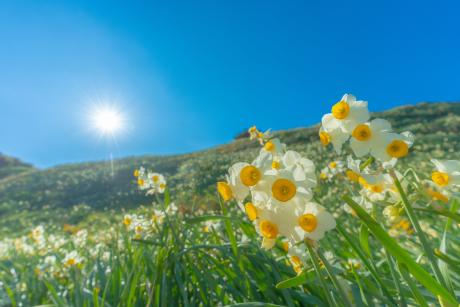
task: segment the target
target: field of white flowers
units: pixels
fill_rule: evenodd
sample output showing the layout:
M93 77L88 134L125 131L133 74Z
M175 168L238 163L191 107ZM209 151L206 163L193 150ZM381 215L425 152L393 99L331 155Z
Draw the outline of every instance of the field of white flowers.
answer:
M458 306L460 295L460 241L459 236L460 214L460 161L432 159L420 162L420 168L402 168L400 160L410 160L415 137L410 131L396 131L385 118L371 118L367 102L358 100L353 95L344 95L322 119L318 142L337 155L325 168L317 168L310 158L288 148L280 138L252 127L248 131L251 139L261 145L257 157L233 163L224 178L216 178L215 198L220 207L204 210L191 199L188 207L177 205L167 176L141 165L133 171L133 188L149 197L151 204L124 213L90 221L84 227L67 224L58 228L45 224L31 225L28 235L0 239L0 306ZM421 164L431 166L428 173Z

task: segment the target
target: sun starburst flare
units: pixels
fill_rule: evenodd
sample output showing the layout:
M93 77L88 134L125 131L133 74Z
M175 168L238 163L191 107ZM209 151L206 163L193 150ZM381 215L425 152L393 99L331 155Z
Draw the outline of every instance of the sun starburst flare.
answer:
M92 128L97 131L102 135L108 135L113 136L121 132L125 127L126 122L126 118L124 114L115 106L111 105L99 105L92 108L89 115Z

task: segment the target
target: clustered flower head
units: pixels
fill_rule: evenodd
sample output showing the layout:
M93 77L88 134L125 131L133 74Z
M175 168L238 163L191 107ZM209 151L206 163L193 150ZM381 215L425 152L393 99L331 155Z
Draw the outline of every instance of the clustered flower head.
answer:
M261 145L265 145L263 144L272 137L271 136L270 130L268 130L264 132L259 131L256 126L253 126L248 129L248 131L251 141L257 139Z
M137 179L137 184L140 190L147 190L147 195L158 193L164 193L166 186L166 182L165 177L161 174L147 170L143 167L138 168L134 171L134 175Z
M286 149L286 145L281 143L279 139L273 138L261 141L262 148L255 160L250 163L244 162L235 163L229 169L226 181L218 182L217 188L224 201L235 199L255 226L256 230L263 239L262 246L268 249L274 246L278 238L283 237L293 246L306 239L317 241L324 237L325 232L335 228L335 219L323 206L311 201L313 194L312 190L316 185L315 167L312 161L304 157L298 152Z
M393 166L399 158L405 157L409 153L409 149L413 143L413 135L409 132L397 133L393 131L390 123L383 119L377 118L370 121L370 115L367 101L358 101L353 95L345 94L339 102L332 106L331 112L323 116L322 121L322 125L319 132L320 141L325 146L332 144L337 153L341 153L343 145L348 141L351 148L357 157L362 157L369 155L375 158L386 166Z
M452 189L456 187L460 187L460 161L454 160L441 160L431 159L432 163L435 165L435 169L432 173L431 177L433 182L439 187L443 189Z
M322 169L319 175L319 179L326 181L330 181L333 177L338 175L344 173L344 165L345 165L342 161L336 160L335 161L331 161L327 166Z

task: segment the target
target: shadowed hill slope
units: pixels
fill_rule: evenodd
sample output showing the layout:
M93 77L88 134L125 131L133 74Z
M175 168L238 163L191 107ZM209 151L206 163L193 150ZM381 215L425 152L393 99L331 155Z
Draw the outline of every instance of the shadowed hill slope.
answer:
M20 160L0 153L0 180L5 178L11 176L17 175L34 169L32 165L21 161Z

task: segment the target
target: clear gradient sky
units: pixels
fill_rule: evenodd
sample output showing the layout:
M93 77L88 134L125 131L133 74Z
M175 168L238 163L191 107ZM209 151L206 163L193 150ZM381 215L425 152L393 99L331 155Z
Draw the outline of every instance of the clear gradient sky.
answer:
M274 1L268 0L212 1L10 1L0 1L0 152L15 156L41 167L71 162L106 159L112 151L116 157L146 154L168 154L194 151L230 141L234 135L253 124L263 128L283 129L309 125L319 122L323 113L347 91L369 102L372 112L422 101L460 100L460 5L458 1ZM118 105L130 120L127 131L114 142L100 139L87 127L86 112L95 101L105 101Z

